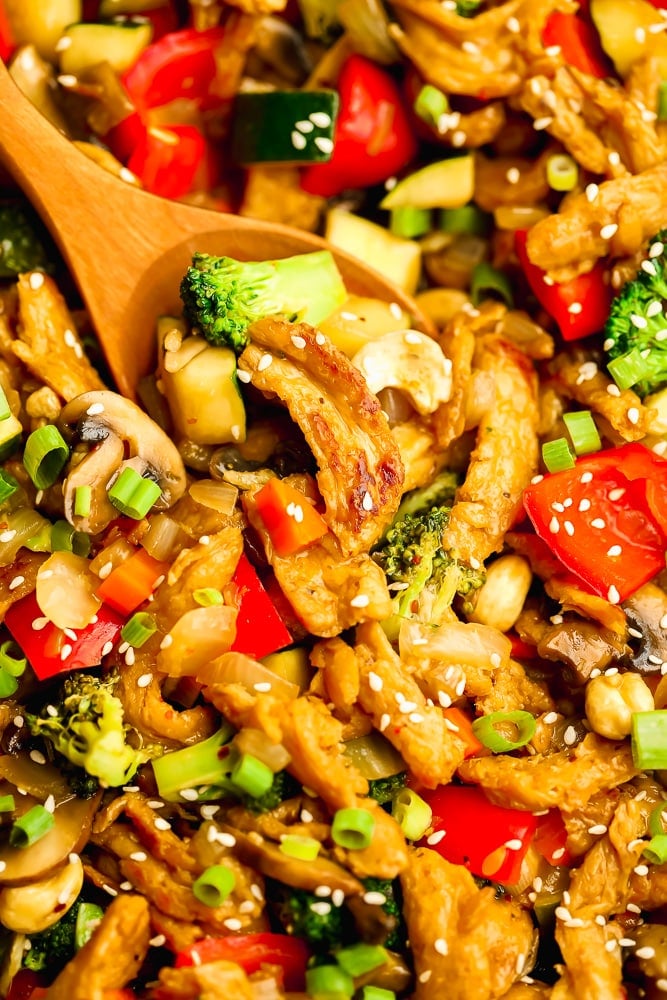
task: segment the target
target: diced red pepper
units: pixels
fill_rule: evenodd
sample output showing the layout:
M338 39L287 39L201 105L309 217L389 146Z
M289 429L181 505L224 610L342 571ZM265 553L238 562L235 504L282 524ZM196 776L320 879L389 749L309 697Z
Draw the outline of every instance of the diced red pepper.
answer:
M284 479L272 478L254 495L254 505L269 535L273 547L279 556L287 556L307 547L327 533L328 528L322 517L306 497Z
M133 151L142 144L146 142L147 124L143 117L138 111L134 110L107 132L104 137L104 141L116 158L126 164Z
M552 865L556 866L567 865L571 862L571 856L566 846L567 838L567 832L559 809L550 809L546 815L539 817L533 841L533 845L540 855Z
M602 48L599 36L593 24L578 13L564 13L554 10L549 16L543 29L542 40L544 47L559 46L565 62L568 66L573 66L581 71L602 79L614 75L613 69Z
M305 975L306 965L309 958L309 951L303 939L273 932L205 938L177 954L174 965L178 968L223 960L235 962L249 975L259 971L263 965L276 965L282 969L285 989L289 991L303 991L305 984Z
M47 979L41 974L28 969L20 969L12 979L11 985L7 994L6 1000L39 1000L46 995L47 991L44 985Z
M537 533L567 569L576 575L593 592L615 603L622 601L664 568L667 543L667 462L639 443L630 443L580 458L574 468L551 474L524 489L524 506Z
M518 880L523 860L533 839L538 820L531 812L501 807L491 802L480 788L471 786L458 786L452 784L431 790L420 789L419 793L433 810L432 829L429 833L429 846L451 862L463 865L475 875L508 885L515 884ZM432 834L444 830L443 838L433 844Z
M216 58L216 48L224 37L225 27L216 27L202 31L189 28L169 33L149 45L141 54L135 63L123 76L123 82L131 100L140 111L165 105L180 99L192 100L203 110L218 107L223 103L216 93L215 82L219 67Z
M198 188L205 190L209 188L211 175L208 143L200 130L195 125L174 125L167 127L149 128L128 159L127 166L142 182L144 188L152 193L166 198L177 199Z
M231 650L259 659L292 644L294 640L260 580L256 571L244 553L236 568L232 581L235 591L238 614L236 625L236 636Z
M5 616L5 624L22 650L37 677L44 680L66 671L89 668L100 664L105 646L118 640L124 619L111 608L102 605L97 612L96 621L81 629L71 630L77 634L75 640L49 621L44 627L34 628L33 622L41 623L44 617L37 603L36 597L33 592L11 606ZM72 647L65 657L61 655L66 647Z
M328 162L312 165L303 171L300 184L307 192L325 197L337 195L347 188L366 187L383 182L406 167L416 155L417 143L411 128L409 116L399 89L391 75L367 58L354 54L347 59L341 70L338 82L340 108L335 129L333 154Z
M7 62L16 47L13 31L3 2L0 0L0 60Z
M609 315L612 293L602 262L598 262L592 270L566 282L547 284L545 271L530 261L527 250L527 230L517 230L515 234L515 248L528 284L541 305L556 322L565 341L574 341L598 332L603 328Z
M515 632L507 633L511 643L511 657L515 659L533 659L537 657L537 650L536 646L529 643L522 639Z

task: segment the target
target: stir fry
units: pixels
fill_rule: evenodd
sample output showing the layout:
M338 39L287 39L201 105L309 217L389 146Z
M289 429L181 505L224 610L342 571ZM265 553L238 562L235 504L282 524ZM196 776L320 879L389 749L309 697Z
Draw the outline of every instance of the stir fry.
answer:
M497 1000L616 1000L667 995L667 353L667 4L658 0L115 0L0 3L0 53L16 81L53 124L105 169L157 195L315 231L374 265L417 300L436 333L419 330L398 305L350 295L328 250L277 261L238 261L197 250L181 278L181 312L155 317L155 363L130 400L115 392L75 289L29 204L6 181L0 213L0 994L10 1000Z

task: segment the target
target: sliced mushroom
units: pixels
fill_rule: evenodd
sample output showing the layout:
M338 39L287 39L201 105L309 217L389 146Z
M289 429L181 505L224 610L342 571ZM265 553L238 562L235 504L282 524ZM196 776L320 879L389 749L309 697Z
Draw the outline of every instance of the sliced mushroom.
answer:
M641 587L622 604L630 627L630 642L633 647L632 663L635 669L643 673L660 673L663 663L667 662L667 634L663 622L667 620L667 593L660 587L650 582Z
M108 484L115 474L124 457L124 446L122 441L115 433L110 433L98 444L68 473L63 486L64 509L65 517L76 530L92 534L102 531L117 515L117 511L108 499L107 492ZM77 488L88 485L91 489L90 513L85 516L75 514L74 505Z
M418 413L426 415L435 411L440 404L449 401L452 389L452 364L435 340L420 332L413 330L402 330L386 334L366 343L352 358L352 362L362 373L371 391L376 394L386 388L400 389L409 397Z
M184 493L187 485L184 464L176 447L164 431L142 410L128 399L108 390L94 390L82 394L67 403L61 412L59 423L63 432L72 437L75 428L81 440L98 443L113 435L121 441L131 460L140 459L139 467L143 473L156 479L162 491L159 507L171 507ZM73 517L74 483L84 483L83 477L88 475L88 462L97 462L94 449L76 468L76 477L71 482L69 475L64 483L65 511L69 521L76 527ZM94 465L87 483L92 484ZM96 520L97 525L104 519L100 515Z

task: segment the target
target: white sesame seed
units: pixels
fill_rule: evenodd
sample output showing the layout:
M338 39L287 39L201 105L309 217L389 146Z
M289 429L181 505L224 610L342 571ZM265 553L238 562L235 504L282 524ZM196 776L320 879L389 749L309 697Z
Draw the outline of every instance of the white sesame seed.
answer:
M368 606L370 602L368 595L362 594L358 594L353 597L350 601L350 606L357 608L363 608Z
M573 726L568 726L565 731L563 735L563 740L566 745L569 746L573 745L577 740L577 732Z
M507 170L506 175L506 179L508 183L513 184L517 184L520 180L520 170L516 167L512 167Z
M643 864L638 864L640 865L635 866L633 870L637 875L642 876L648 875L649 870L648 866Z
M143 674L137 679L136 683L139 688L144 688L150 685L153 678L152 673L148 672Z
M626 415L628 420L631 424L636 425L640 418L639 408L635 407L630 407L628 410Z
M362 508L366 511L373 511L373 500L371 495L367 490L364 494L362 501Z
M568 536L572 537L575 533L575 529L573 523L568 520L563 521L563 526Z
M448 955L449 949L447 943L443 938L437 938L434 943L434 949L440 954L444 956Z
M607 158L610 165L612 166L616 166L620 165L621 159L620 154L614 150L609 153Z
M327 136L316 136L313 141L314 145L324 154L329 154L333 152L334 144L333 140Z
M130 859L136 862L143 862L147 860L147 854L142 851L138 851L132 853L129 855Z
M558 714L554 711L553 711L546 714L543 719L543 722L548 725L554 725L558 720Z
M549 522L549 532L553 534L557 534L560 529L560 524L557 518L554 515Z
M432 976L432 970L426 969L421 972L418 977L419 982L423 984L428 982Z
M618 224L611 223L600 228L600 235L602 239L607 240L611 239L615 235L618 230Z
M370 905L381 906L387 902L387 898L385 894L379 891L367 891L363 896L363 901Z
M174 640L172 635L168 633L168 634L164 636L160 643L159 648L161 649L165 649L171 646Z
M166 820L161 817L157 817L154 822L155 828L161 831L166 831L171 829L170 823Z
M233 932L241 930L243 924L239 919L231 917L224 920L223 923L225 927L229 930ZM319 904L313 904L314 906Z
M561 52L561 45L553 45L545 48L545 54L550 57L554 57L558 56Z
M305 134L311 133L314 129L314 125L311 121L307 120L302 120L295 123L295 128L299 131Z
M621 391L619 387L614 383L610 383L607 387L607 393L612 396L620 397Z
M650 946L645 946L637 949L635 952L636 957L643 959L650 959L654 957L656 952L654 948Z
M267 369L271 365L273 360L273 356L269 353L264 353L260 359L257 365L257 370L261 372Z
M616 557L621 555L622 551L622 546L617 544L618 545L611 545L607 551L607 556L612 557Z
M61 661L65 661L71 654L73 650L72 644L64 644L61 649L60 653L60 657Z
M317 345L321 346L326 343L326 337L321 331L317 331L315 337L315 341Z
M31 624L31 628L36 631L40 631L44 629L49 623L49 618L45 617L39 617L34 619Z
M9 585L9 590L13 590L17 588L22 585L25 581L25 577L21 575L16 575L11 581Z
M290 136L290 140L293 147L298 150L304 150L307 144L307 139L302 133L295 129L291 132Z
M577 508L579 512L585 512L591 509L591 502L589 498L582 498L579 503Z
M552 116L543 116L535 119L533 123L533 128L536 130L544 130L551 126L554 120Z
M646 39L646 32L645 28L641 26L637 26L634 31L634 35L635 41L639 44L645 43Z
M516 851L521 850L523 843L519 838L514 838L516 839L511 839L505 842L503 846L509 850Z
M327 128L332 124L332 120L329 114L323 111L316 111L309 114L309 119L317 128Z
M591 203L595 201L599 193L599 189L598 185L594 183L589 183L585 189L585 193L587 200Z
M606 526L606 522L601 518L593 518L590 523L591 527L598 529L604 529Z
M376 673L374 671L370 671L368 676L369 686L373 692L377 692L381 691L383 687L383 681L381 677Z
M588 829L588 833L594 836L606 834L607 830L607 826L604 824L595 824Z
M612 938L605 942L604 948L607 952L611 952L615 950L616 946L616 940Z
M521 25L518 19L514 16L511 16L506 19L505 25L506 29L510 32L516 34L520 33L521 29Z
M618 942L620 946L625 947L634 947L636 944L636 940L631 938L623 937Z
M384 732L391 723L391 716L385 712L381 717L379 727L380 732Z
M243 383L247 384L251 382L251 374L246 371L241 369L237 369L236 375L238 380Z
M306 347L306 340L302 336L296 335L292 335L290 339L293 345L298 349L302 349Z
M42 765L46 764L46 759L44 755L39 751L35 749L30 751L29 756L32 761L37 764Z
M572 302L568 307L568 312L573 315L578 315L582 313L583 307L582 303L578 302Z

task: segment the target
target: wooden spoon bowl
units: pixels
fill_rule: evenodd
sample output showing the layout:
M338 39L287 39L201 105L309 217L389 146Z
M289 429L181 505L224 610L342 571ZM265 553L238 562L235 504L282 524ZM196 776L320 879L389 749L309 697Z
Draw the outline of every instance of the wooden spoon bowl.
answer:
M433 333L432 325L412 299L371 267L349 254L331 246L317 236L293 228L199 208L157 197L121 180L89 158L52 126L20 91L0 61L0 159L24 191L48 227L74 277L94 325L111 372L121 393L134 397L138 380L152 369L155 350L155 320L161 314L180 313L179 284L195 250L245 260L273 259L325 248L331 249L350 293L395 302L413 316L414 326Z

